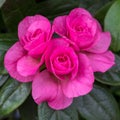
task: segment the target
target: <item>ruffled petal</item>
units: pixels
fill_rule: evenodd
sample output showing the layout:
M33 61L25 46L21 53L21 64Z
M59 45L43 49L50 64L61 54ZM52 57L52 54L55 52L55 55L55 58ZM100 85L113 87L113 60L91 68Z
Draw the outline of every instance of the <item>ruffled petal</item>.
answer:
M71 19L71 22L73 18L74 19L79 16L84 15L89 16L87 17L92 17L90 13L86 10L83 8L77 8L73 9L69 14L68 17L72 18Z
M21 75L26 77L30 75L34 75L37 71L40 65L40 61L27 55L23 57L17 62L17 72L18 70L19 74L21 74Z
M7 52L5 56L5 66L7 64L11 64L15 62L16 62L25 55L26 55L26 52L19 42L16 42Z
M44 33L40 33L42 34L37 34L40 36L36 39L32 39L31 37L31 41L27 43L24 47L27 51L29 51L33 49L39 45L43 43L44 43L45 39L45 37L46 37ZM32 33L27 33L30 34Z
M58 84L54 76L51 74L46 70L42 71L42 72L37 74L34 79L32 85L32 94L34 101L38 104L40 104L45 101L53 101L51 100L55 99L56 95L57 95L57 91L58 87L57 87L58 85L56 84Z
M61 36L67 37L66 22L66 20L67 16L61 16L57 17L54 19L53 26L55 30L55 32L59 34ZM71 21L77 17L82 15L86 15L90 17L91 17L90 13L84 9L82 8L76 8L72 10L68 16L71 20Z
M80 53L79 56L79 66L78 73L75 79L71 79L65 80L61 82L63 91L66 96L70 98L74 97L78 97L79 96L88 94L92 89L93 87L94 78L93 71L91 67L88 59L86 55Z
M63 109L69 106L72 102L72 98L69 98L65 97L65 95L63 93L59 83L57 82L59 82L57 78L56 78L46 70L42 71L42 72L37 74L34 79L32 85L32 94L33 98L37 104L41 104L42 102L47 101L49 106L54 109L58 110Z
M105 52L100 54L88 53L86 53L86 54L89 59L90 62L94 72L105 72L112 67L115 63L115 59L114 54L110 51Z
M57 48L60 48L62 46L69 47L69 44L65 39L61 38L55 38L50 41L48 46L47 47L45 54L45 63L48 70L52 72L51 68L50 59L49 61L51 54L52 56L53 51Z
M28 53L29 55L36 58L40 58L43 54L44 53L46 48L49 44L47 43L41 43L43 44L38 44L36 48L35 46L35 48L30 50Z
M66 17L68 16L58 16L60 17L56 17L53 22L53 27L56 33L57 33L61 36L66 36L67 35L66 24Z
M25 35L29 27L31 28L30 25L36 21L40 21L39 27L41 28L39 29L46 31L47 30L48 32L48 28L49 26L50 30L51 28L51 26L49 20L43 16L39 15L34 15L36 16L28 16L21 21L18 26L18 36L20 40L21 43L24 44L22 40L24 35ZM46 28L45 22L46 23L47 23L48 26L48 27L47 26Z
M9 73L11 77L12 77L21 82L27 82L32 81L33 77L34 76L30 76L26 77L20 75L17 70L17 64L18 60L22 58L22 57L26 55L26 51L24 50L19 42L18 42L14 44L7 52L4 59L4 63L5 67Z
M99 37L95 42L93 45L93 46L86 50L89 52L98 53L102 53L106 51L107 51L108 47L109 48L111 41L111 36L109 32L102 32Z
M6 68L9 73L11 77L19 81L20 82L31 82L32 81L34 76L30 75L32 76L29 76L25 77L21 75L17 72L17 67L16 69L17 65L18 64L14 63L6 66L8 67Z
M56 110L59 110L64 109L71 105L73 100L73 98L69 98L65 96L61 88L61 86L58 86L58 90L56 98L52 101L48 102L48 105L52 108Z
M51 28L51 25L47 18L45 19L41 19L41 18L37 21L35 21L29 26L28 31L32 33L33 32L37 30L35 29L39 29L45 32L48 32L46 31L50 32Z

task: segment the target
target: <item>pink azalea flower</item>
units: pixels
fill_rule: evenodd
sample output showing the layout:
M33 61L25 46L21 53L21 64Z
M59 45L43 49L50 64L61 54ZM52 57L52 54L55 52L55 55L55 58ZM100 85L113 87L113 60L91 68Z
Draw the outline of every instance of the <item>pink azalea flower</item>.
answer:
M45 101L47 101L49 106L56 110L63 109L67 107L71 104L74 97L76 97L87 94L88 93L92 90L93 86L94 78L92 67L90 65L89 60L86 55L85 55L82 53L75 53L74 49L70 47L70 45L62 38L57 38L52 40L51 40L45 54L45 62L47 69L42 71L41 73L37 73L33 81L32 88L32 94L34 99L37 104L39 104Z
M44 51L47 45L47 42L50 40L53 33L53 31L51 27L51 24L47 18L43 16L39 15L34 15L36 16L29 16L25 18L19 23L18 30L18 35L21 45L25 48L23 49L27 50L29 55L35 57L39 57Z
M57 34L64 38L67 38L67 40L78 52L82 52L87 55L88 58L95 73L97 71L103 72L107 71L114 63L114 56L112 52L108 51L109 45L110 47L111 37L109 32L102 32L102 29L100 25L96 19L92 17L92 15L86 10L82 8L75 8L68 15L56 17L53 23L53 26Z
M48 19L40 15L37 15L33 16L29 16L23 19L20 23L18 27L18 31L19 41L14 44L6 53L4 61L5 67L11 76L12 77L19 81L24 82L28 82L33 80L33 77L36 73L44 61L43 60L43 54L53 33L53 32L51 29L51 25Z
M19 41L14 44L6 53L4 61L5 67L11 76L17 80L23 82L27 82L32 81L32 94L33 98L37 104L47 101L49 106L57 110L63 109L67 107L71 104L74 97L85 95L91 91L93 87L94 77L94 72L99 71L104 72L110 68L114 63L114 56L112 52L108 50L111 41L111 37L109 32L102 32L102 28L96 19L91 16L89 12L82 8L77 8L72 10L69 15L56 17L53 23L53 28L57 34L58 34L63 38L52 39L53 31L50 23L48 19L40 15L32 16L27 17L21 21L18 27L18 31ZM40 72L40 68L43 63L45 63L45 70L41 71Z

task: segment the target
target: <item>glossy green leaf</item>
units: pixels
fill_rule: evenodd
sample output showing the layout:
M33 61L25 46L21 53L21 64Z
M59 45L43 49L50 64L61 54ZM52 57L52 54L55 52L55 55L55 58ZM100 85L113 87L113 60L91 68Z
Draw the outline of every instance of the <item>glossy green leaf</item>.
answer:
M120 120L120 117L118 105L113 96L106 90L101 87L97 86L95 86L92 92L89 94L85 96L81 97L78 98L80 99L76 99L77 101L75 102L79 104L76 105L79 105L78 111L82 114L81 115L85 117L86 119L87 120Z
M18 40L16 34L0 34L0 51L6 51L7 50Z
M99 12L99 8L100 9L107 4L108 4L109 1L112 1L110 0L91 0L93 1L87 0L78 0L81 2L78 3L80 8L81 7L88 9L94 16L98 10Z
M6 0L5 4L2 6L1 10L3 14L3 18L6 26L7 27L7 31L10 32L17 32L17 27L19 22L19 20L20 22L23 17L22 13L19 6L21 5L17 5L15 0ZM24 2L23 3L24 5Z
M116 54L115 64L111 69L104 73L96 73L95 76L96 80L102 83L113 86L120 86L120 57L117 55Z
M58 1L50 0L42 0L38 3L34 2L37 0L25 0L27 1L21 0L16 0L18 1L12 0L6 0L6 1L1 10L3 14L4 21L7 27L9 33L10 32L16 32L17 30L18 23L26 16L34 15L37 14L41 14L45 16L51 20L52 20L57 16L67 14L68 12L74 8L79 7L83 7L87 9L91 12L94 13L105 4L111 0L95 0L91 1L87 0L83 1L84 0L56 0Z
M106 15L107 12L113 3L114 2L109 2L106 4L95 13L95 18L99 21L102 26L104 26L104 19Z
M0 75L0 87L6 82L9 77L9 75Z
M6 33L7 31L3 18L2 13L0 8L0 33Z
M2 6L6 1L7 0L0 0L0 9Z
M5 52L1 52L0 57L0 75L7 74L7 72L4 66L4 56Z
M44 103L38 106L38 114L39 120L83 120L78 118L78 114L76 110L74 109L76 108L73 108L69 107L68 109L64 110L62 110L56 111L52 109L45 103Z
M112 36L112 38L111 49L116 52L120 50L120 0L119 0L115 1L115 2L111 7L108 12L105 18L105 29L106 31L110 31Z
M13 111L19 106L23 103L28 96L29 94L31 89L30 84L24 83L20 83L15 80L14 80L11 78L7 79L7 83L6 81L5 83L0 89L0 117L2 117L6 115L7 115Z
M27 100L19 107L20 117L21 115L21 120L38 120L37 117L37 105L34 101L31 95L27 98Z
M73 104L71 106L64 110L60 110L58 111L51 109L46 103L42 103L44 104L38 106L38 112L39 120L83 120L83 117L82 119L81 115L87 120L119 120L120 118L119 114L119 109L115 100L113 96L106 90L98 86L95 86L91 93L90 93L87 95L81 97L75 98Z
M44 103L38 106L38 116L39 120L84 120L78 112L76 107L74 103L69 107L68 108L63 110L59 110L59 111L51 109L47 104L48 103Z
M110 90L111 90L111 91L115 96L119 96L120 98L120 87L118 86L112 86Z
M65 0L67 1L61 0L56 0L58 1L50 0L46 0L39 3L36 3L35 0L25 0L27 1L21 0L16 0L18 1L12 0L6 0L6 1L1 10L2 11L4 20L7 27L8 28L8 32L16 32L17 30L18 23L26 16L28 16L38 14L38 13L43 15L51 19L52 19L56 16L61 14L61 13L63 14L67 12L78 5L76 1L70 0Z

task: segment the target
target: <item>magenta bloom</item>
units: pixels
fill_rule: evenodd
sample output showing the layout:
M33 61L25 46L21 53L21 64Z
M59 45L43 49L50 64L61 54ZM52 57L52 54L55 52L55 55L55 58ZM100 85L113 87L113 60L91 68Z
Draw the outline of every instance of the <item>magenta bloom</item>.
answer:
M91 16L89 12L82 8L76 8L69 13L69 15L64 16L60 16L54 19L52 28L48 19L40 15L32 16L27 17L21 21L18 27L18 33L19 41L14 44L6 53L4 61L5 67L11 76L12 77L21 82L27 82L32 81L32 95L34 100L37 104L41 104L42 102L46 101L51 108L58 110L63 109L69 106L72 102L74 97L82 96L88 94L92 90L94 81L94 72L98 71L103 72L107 71L111 67L114 65L114 56L112 52L108 50L111 41L111 37L109 32L103 32L101 27L97 20ZM53 33L53 29L62 38L52 38ZM44 62L44 66L45 64L44 70L41 71L41 66Z
M51 38L53 31L51 31L51 25L48 19L40 15L35 15L37 16L29 16L23 19L20 23L18 27L18 30L19 42L16 42L6 53L4 61L5 67L11 76L12 77L19 81L24 82L32 81L33 79L34 73L35 75L37 71L44 61L43 60L43 53L44 53L49 41Z
M39 15L34 15L36 16L29 16L25 18L19 23L18 30L18 35L21 45L25 48L23 49L27 50L29 55L34 57L38 57L39 58L40 56L44 51L47 45L47 43L51 38L53 31L51 27L51 24L48 19L43 16Z
M57 34L64 38L67 38L67 40L74 48L76 50L85 54L88 58L95 73L97 71L104 72L110 68L114 63L114 54L113 56L112 52L108 51L109 45L110 47L111 37L109 32L102 32L102 29L100 25L96 19L92 17L92 15L86 10L82 8L75 8L68 15L56 17L53 23L53 26Z
M67 107L71 104L74 97L76 97L87 94L88 93L92 90L93 86L94 78L92 67L91 67L88 59L85 54L79 53L75 53L74 49L70 47L70 46L63 38L52 39L48 47L45 54L45 61L47 69L36 75L33 81L32 88L32 94L35 101L39 104L43 102L43 101L47 101L50 107L51 107L58 110L61 109L63 109Z

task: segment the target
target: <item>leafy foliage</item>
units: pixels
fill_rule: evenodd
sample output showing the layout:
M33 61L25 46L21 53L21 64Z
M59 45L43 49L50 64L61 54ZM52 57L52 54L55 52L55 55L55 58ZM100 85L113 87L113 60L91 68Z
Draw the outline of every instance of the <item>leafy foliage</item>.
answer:
M5 85L1 87L0 92L0 117L2 117L8 114L14 110L15 109L22 104L29 94L31 89L30 88L30 84L20 83L8 77L7 81L3 84Z
M112 40L111 49L116 52L118 52L120 49L120 21L119 23L120 19L119 11L120 9L120 0L117 0L111 7L108 12L105 18L105 30L107 30L111 32L112 36Z
M58 111L53 110L48 107L46 103L42 104L43 105L38 106L38 112L39 120L83 120L81 116L82 116L87 120L119 120L120 118L119 113L119 109L115 100L111 94L106 90L98 86L95 86L92 92L89 94L88 95L79 97L75 99L74 100L73 104L68 108L64 110Z

